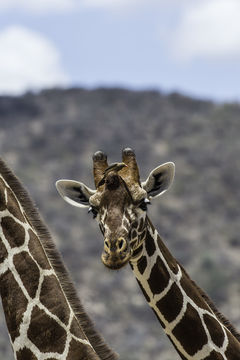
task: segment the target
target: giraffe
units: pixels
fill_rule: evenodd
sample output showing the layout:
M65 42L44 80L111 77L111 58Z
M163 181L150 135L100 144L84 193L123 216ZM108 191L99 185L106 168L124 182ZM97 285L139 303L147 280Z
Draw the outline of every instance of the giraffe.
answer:
M91 189L82 183L70 180L59 180L56 184L59 193L68 203L80 207L88 207L98 222L104 238L104 249L101 257L104 265L111 269L119 269L129 263L145 297L180 357L185 360L240 360L240 335L216 308L214 304L189 276L185 270L171 254L147 215L147 208L151 198L155 198L163 194L171 186L176 168L172 162L161 165L151 171L146 181L141 183L136 159L134 151L129 148L125 148L122 153L122 161L127 166L108 166L107 157L102 151L96 152L93 157L93 168L96 190Z
M20 360L117 360L117 356L105 343L102 337L94 328L92 322L85 311L79 299L65 267L49 233L38 213L29 196L13 173L8 168L0 158L0 292L2 300L3 308L15 359Z

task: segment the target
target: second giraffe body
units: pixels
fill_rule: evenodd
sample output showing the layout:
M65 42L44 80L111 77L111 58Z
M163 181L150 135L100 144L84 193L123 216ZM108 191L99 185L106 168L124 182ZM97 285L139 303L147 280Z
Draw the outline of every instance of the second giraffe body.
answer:
M214 305L207 296L190 278L186 272L167 249L157 231L151 223L146 213L147 207L152 197L157 197L167 190L171 184L174 177L174 163L163 164L152 171L146 181L141 184L137 164L134 152L128 148L123 151L122 161L127 166L108 165L106 156L102 152L98 152L93 156L96 191L90 189L81 183L68 180L60 180L57 184L57 188L65 200L73 205L81 207L88 206L98 221L104 237L104 250L102 256L103 264L112 269L118 269L129 262L146 299L153 310L181 358L185 360L240 360L240 335L216 309Z
M16 360L114 360L118 358L103 341L102 337L95 331L89 318L83 308L50 236L30 198L18 180L0 158L0 292L6 321L14 354Z

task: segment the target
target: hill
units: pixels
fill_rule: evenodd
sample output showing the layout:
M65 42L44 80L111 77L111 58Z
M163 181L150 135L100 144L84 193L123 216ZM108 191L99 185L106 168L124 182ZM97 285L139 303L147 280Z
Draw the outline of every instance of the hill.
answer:
M149 215L175 257L183 264L192 277L210 296L224 314L240 330L240 285L239 281L240 267L239 257L240 253L240 192L239 188L240 176L240 104L220 104L194 99L175 93L167 95L156 91L130 91L122 89L97 89L93 90L75 89L62 90L54 89L35 94L28 93L20 97L0 97L0 154L27 188L54 237L75 282L85 306L106 339L124 360L172 360L178 357L142 296L129 267L117 272L111 272L103 266L100 259L103 243L97 224L85 210L71 207L60 198L55 189L55 181L61 178L78 179L93 187L91 155L97 150L102 149L108 154L110 162L119 161L122 147L129 146L135 149L143 180L156 165L172 160L176 165L176 177L172 189L150 207ZM13 359L1 311L0 316L0 358L7 360Z

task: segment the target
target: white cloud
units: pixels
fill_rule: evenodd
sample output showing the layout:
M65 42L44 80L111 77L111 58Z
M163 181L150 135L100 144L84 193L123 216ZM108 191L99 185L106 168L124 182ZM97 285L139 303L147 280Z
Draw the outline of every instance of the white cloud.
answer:
M176 58L183 61L188 61L196 58L201 59L232 59L240 57L240 23L239 19L240 9L240 0L202 0L204 1L186 4L180 22L173 32L172 44L171 44L173 52Z
M62 68L59 53L55 47L50 41L40 34L19 26L11 26L0 32L0 93L19 94L29 89L37 90L38 89L60 85L67 85L68 81L68 77Z

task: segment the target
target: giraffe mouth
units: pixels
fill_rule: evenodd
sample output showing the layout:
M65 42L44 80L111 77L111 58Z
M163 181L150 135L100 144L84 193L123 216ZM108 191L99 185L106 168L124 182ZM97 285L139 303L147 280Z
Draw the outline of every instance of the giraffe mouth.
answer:
M130 252L123 256L117 256L108 254L105 252L104 251L101 257L103 264L108 268L112 270L118 270L124 267L128 263L130 259L132 254Z

